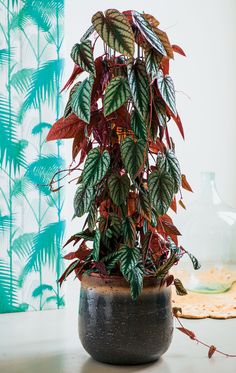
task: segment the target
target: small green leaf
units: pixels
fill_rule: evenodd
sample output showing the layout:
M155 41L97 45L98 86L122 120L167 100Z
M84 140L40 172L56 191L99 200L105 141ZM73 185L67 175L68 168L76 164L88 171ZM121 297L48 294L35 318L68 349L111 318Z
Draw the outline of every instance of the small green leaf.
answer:
M130 248L129 246L125 245L123 245L120 250L120 256L119 260L120 262L120 269L124 276L125 275L126 276L129 271L136 266L138 262L140 259L141 254L140 253L140 249L136 247Z
M121 143L120 145L122 161L123 161L126 171L133 177L135 177L138 173L144 164L146 149L146 143L144 140L140 139L138 141L134 141L131 137L126 137Z
M137 203L138 212L146 219L150 222L151 222L152 217L152 213L151 202L148 194L143 192L140 192L138 198L138 205Z
M93 202L90 207L88 217L87 216L87 221L88 227L90 231L93 231L97 221L97 215L98 211L97 210L97 206L95 202Z
M89 208L90 208L91 202L94 196L94 190L92 186L86 186L82 184L80 185L79 185L76 191L74 198L74 212L75 216L80 217L84 215L84 213L88 212Z
M99 261L100 245L101 234L99 230L97 229L95 232L95 234L93 244L93 249L92 254L93 258L95 261Z
M192 254L185 250L185 253L188 255L192 262L194 270L197 270L201 268L201 265L196 257Z
M177 116L176 102L175 95L175 91L174 84L172 78L168 75L164 76L163 71L159 69L158 71L157 80L157 85L160 93L162 97L166 104L174 115Z
M79 44L80 43L75 44L72 49L71 53L71 57L75 64L79 65L84 71L86 71L94 76L96 75L95 65L94 63L93 52L91 42L90 40L86 40Z
M132 112L131 117L131 127L137 138L140 138L144 140L147 140L147 127L145 122L142 117L139 113L138 110L134 109Z
M130 89L133 99L135 106L145 121L147 117L149 110L149 106L150 102L149 98L150 94L149 80L144 62L139 59L134 63L131 61L128 63L127 68L128 80Z
M135 243L136 233L136 227L134 222L132 218L128 216L123 221L123 229L124 243L128 245L129 247L133 247Z
M153 31L151 26L149 22L139 13L135 11L134 13L133 11L133 19L135 24L138 28L141 33L144 37L151 45L154 48L160 53L164 56L168 56L163 45L160 39L157 34Z
M178 295L182 296L187 294L187 292L182 283L179 279L175 278L177 279L174 279L174 283L176 290L177 295Z
M174 193L176 193L178 192L181 185L181 172L179 162L175 155L175 153L171 150L167 150L166 155L166 170L172 177L174 184Z
M129 86L127 80L123 77L116 77L111 80L107 88L106 89L104 99L104 115L107 116L112 113L118 109L129 99L130 95L130 91Z
M106 150L102 153L101 154L100 149L101 148L97 147L90 150L90 151L85 162L84 169L82 175L83 184L87 185L88 186L94 186L102 180L106 173L110 164L110 156L107 150Z
M166 106L164 101L159 97L154 97L153 101L154 109L156 112L157 117L160 125L161 126L164 128L165 128L167 123L167 119Z
M85 122L88 123L90 122L91 110L90 105L91 107L91 96L94 80L95 79L91 76L87 78L78 86L71 99L71 107L73 112L81 119Z
M149 176L148 183L149 181L149 189L151 200L155 209L157 210L158 214L163 215L166 213L170 205L173 198L174 192L174 183L171 176L166 172L161 173L161 174L157 171L153 171Z
M108 185L109 191L111 198L116 205L119 206L124 203L128 195L130 187L130 182L129 178L126 174L122 175L122 176L116 173L110 176L108 180Z
M102 11L98 11L92 18L92 23L96 31L109 47L119 52L124 55L132 57L134 53L134 35L131 27L125 15L121 13L115 9L108 9L105 13L105 17Z
M158 71L159 67L161 61L163 56L159 53L153 48L150 48L145 51L145 60L147 73L151 76L152 79L157 76Z
M141 293L143 288L143 282L144 270L143 266L139 265L138 265L134 267L125 275L125 277L130 284L131 295L133 300L137 300L137 299Z

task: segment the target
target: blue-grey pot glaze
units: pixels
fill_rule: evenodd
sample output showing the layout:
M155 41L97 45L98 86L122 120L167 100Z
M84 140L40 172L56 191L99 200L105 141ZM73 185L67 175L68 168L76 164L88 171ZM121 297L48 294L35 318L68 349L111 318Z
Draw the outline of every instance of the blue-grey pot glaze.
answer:
M151 362L156 360L167 351L172 339L173 331L173 323L171 299L171 291L170 287L160 287L159 282L156 278L146 278L144 282L144 289L137 301L132 300L130 294L129 285L122 277L109 277L103 278L97 275L90 275L84 274L82 280L81 287L79 313L79 335L83 346L88 353L95 359L101 362L113 364L138 364Z

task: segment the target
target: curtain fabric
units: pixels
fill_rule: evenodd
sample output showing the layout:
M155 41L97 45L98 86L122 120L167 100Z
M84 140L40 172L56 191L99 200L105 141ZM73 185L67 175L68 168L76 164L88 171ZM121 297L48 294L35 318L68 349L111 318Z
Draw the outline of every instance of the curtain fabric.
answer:
M57 177L53 187L60 190L52 194L49 185L51 178L58 170L63 168L63 144L59 141L55 143L45 143L45 137L52 124L61 114L60 88L63 70L62 50L64 5L63 0L0 0L0 167L0 313L59 308L64 306L64 299L57 281L62 271L61 249L65 225L62 214L63 204L63 194L60 188L60 182Z

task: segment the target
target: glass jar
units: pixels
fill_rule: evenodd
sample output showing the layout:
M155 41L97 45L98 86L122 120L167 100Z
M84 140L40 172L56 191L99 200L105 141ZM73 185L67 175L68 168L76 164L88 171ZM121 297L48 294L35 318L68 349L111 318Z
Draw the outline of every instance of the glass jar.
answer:
M201 172L201 185L199 197L189 206L184 219L181 223L181 229L183 236L182 242L184 247L199 259L201 266L200 270L194 271L187 266L186 268L187 276L185 283L187 289L194 292L207 293L220 293L228 290L236 279L236 253L235 249L236 241L236 210L230 207L222 201L217 191L215 181L215 172Z

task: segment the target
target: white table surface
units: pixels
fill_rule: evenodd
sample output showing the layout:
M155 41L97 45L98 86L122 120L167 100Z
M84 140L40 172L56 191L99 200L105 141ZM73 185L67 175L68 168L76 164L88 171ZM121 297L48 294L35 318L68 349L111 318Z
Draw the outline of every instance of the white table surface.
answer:
M174 338L170 350L158 361L151 364L125 367L102 364L95 361L83 350L77 335L77 311L65 310L14 314L6 314L0 315L0 373L87 373L142 372L149 373L153 372L162 373L236 373L236 359L226 357L215 354L213 358L209 360L207 356L207 350L176 330L174 334ZM193 330L198 337L206 342L213 344L229 353L236 353L236 319L226 320L183 320L186 327Z

